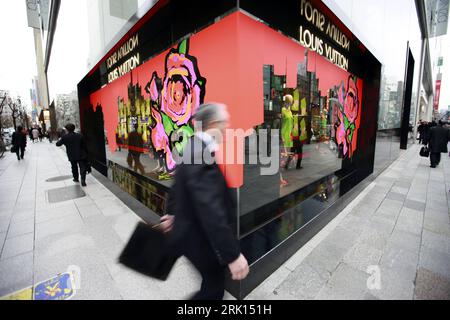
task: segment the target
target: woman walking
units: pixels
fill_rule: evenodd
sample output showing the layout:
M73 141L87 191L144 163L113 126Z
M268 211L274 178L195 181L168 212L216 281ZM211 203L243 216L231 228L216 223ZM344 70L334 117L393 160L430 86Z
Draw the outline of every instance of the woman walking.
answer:
M18 126L16 132L13 133L12 140L12 146L13 150L16 154L19 161L24 158L24 154L26 146L27 141L26 136L23 131L23 127L22 126Z

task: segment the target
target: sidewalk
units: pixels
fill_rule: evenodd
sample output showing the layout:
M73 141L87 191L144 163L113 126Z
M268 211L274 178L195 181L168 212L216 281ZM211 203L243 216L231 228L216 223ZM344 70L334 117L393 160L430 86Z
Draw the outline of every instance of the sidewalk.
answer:
M48 194L49 190L77 185L71 179L70 165L63 150L47 142L33 144L29 141L24 161L18 162L14 154L9 153L0 162L0 297L32 286L66 272L69 266L73 265L79 267L81 272L80 288L72 299L185 299L197 289L200 279L195 271L185 259L179 259L167 282L162 282L142 276L118 264L117 259L140 218L90 174L87 178L87 187L82 189L86 192L86 197L55 203L49 203L49 196L55 198L58 194ZM64 175L67 180L47 182L49 178L64 179Z
M250 294L246 299L431 299L435 298L450 299L450 231L448 190L450 186L450 158L443 154L441 165L436 169L429 168L428 159L418 157L419 146L414 146L404 153L396 162L365 189L349 206L270 277ZM68 270L71 265L79 267L81 272L81 284L73 299L187 299L198 287L201 280L188 261L180 258L166 283L149 279L119 265L117 258L140 218L92 176L88 174L85 197L53 203L48 201L70 193L53 193L53 189L75 186L70 175L70 165L63 151L46 142L28 145L25 161L18 162L12 153L0 160L0 297L33 286ZM376 280L369 282L376 287L368 290L368 278ZM234 299L228 293L225 299ZM45 181L52 178L54 182Z
M450 158L443 153L440 166L434 170L430 168L429 159L419 158L419 146L415 144L373 182L343 211L328 225L269 278L249 295L248 299L444 299L450 299L450 225L449 220Z

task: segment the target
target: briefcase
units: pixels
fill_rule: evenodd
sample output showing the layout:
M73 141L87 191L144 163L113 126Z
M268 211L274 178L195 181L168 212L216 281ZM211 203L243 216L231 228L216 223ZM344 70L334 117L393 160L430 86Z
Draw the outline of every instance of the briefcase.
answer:
M429 153L430 153L428 148L425 146L423 146L420 151L420 156L428 158L429 157Z
M129 241L125 247L119 258L120 263L144 275L161 280L166 280L175 263L178 258L174 248L171 244L167 236L153 226L140 222L137 226Z

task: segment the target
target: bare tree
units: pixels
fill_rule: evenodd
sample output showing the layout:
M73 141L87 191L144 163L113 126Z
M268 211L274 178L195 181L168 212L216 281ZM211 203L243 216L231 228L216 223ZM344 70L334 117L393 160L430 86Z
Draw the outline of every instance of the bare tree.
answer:
M0 135L3 131L3 113L4 107L6 104L7 93L6 92L2 98L0 98L0 105Z
M78 99L77 101L76 92L73 92L69 94L63 94L57 95L56 106L55 105L56 118L59 128L70 122L75 124L78 128L79 124Z
M60 123L59 124L61 127L61 124L67 122L67 116L70 116L71 107L70 103L68 99L59 99L56 109L57 111L57 117Z
M13 127L13 124L11 116L9 114L7 115L3 114L1 118L2 128L8 128Z
M13 122L13 126L16 131L17 129L17 120L22 118L23 114L23 105L22 107L20 96L16 99L11 99L9 96L7 99L7 104L11 111L11 115Z

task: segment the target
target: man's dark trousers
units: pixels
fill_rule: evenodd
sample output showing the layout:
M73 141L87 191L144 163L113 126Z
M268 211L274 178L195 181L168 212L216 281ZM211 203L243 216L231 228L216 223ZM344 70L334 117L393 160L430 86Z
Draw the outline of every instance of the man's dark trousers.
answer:
M204 142L194 135L185 148L183 156L188 160L177 167L174 184L171 189L167 206L167 213L173 213L175 221L170 238L176 249L177 254L185 256L194 266L202 276L202 282L199 292L191 299L214 300L223 299L226 273L228 269L228 265L240 257L240 247L232 225L234 213L235 204L224 176L217 164L208 164L204 157L208 151L213 158L213 153L209 150ZM193 147L197 145L202 146L201 148Z
M435 166L439 165L441 157L441 153L435 153L431 152L430 155L431 168L432 167L437 167Z
M202 278L201 288L190 300L222 300L224 295L225 289L225 273L228 267L224 266L220 266L219 263L213 263L209 266L204 263L204 257L198 257L197 254L191 254L187 253L189 254L185 254L186 258L190 261L199 272ZM212 257L212 259L216 259Z
M83 182L85 182L86 178L86 161L84 160L80 160L76 161L69 161L71 162L73 178L78 181L79 177L79 173L78 168L79 166L81 178L82 183Z

